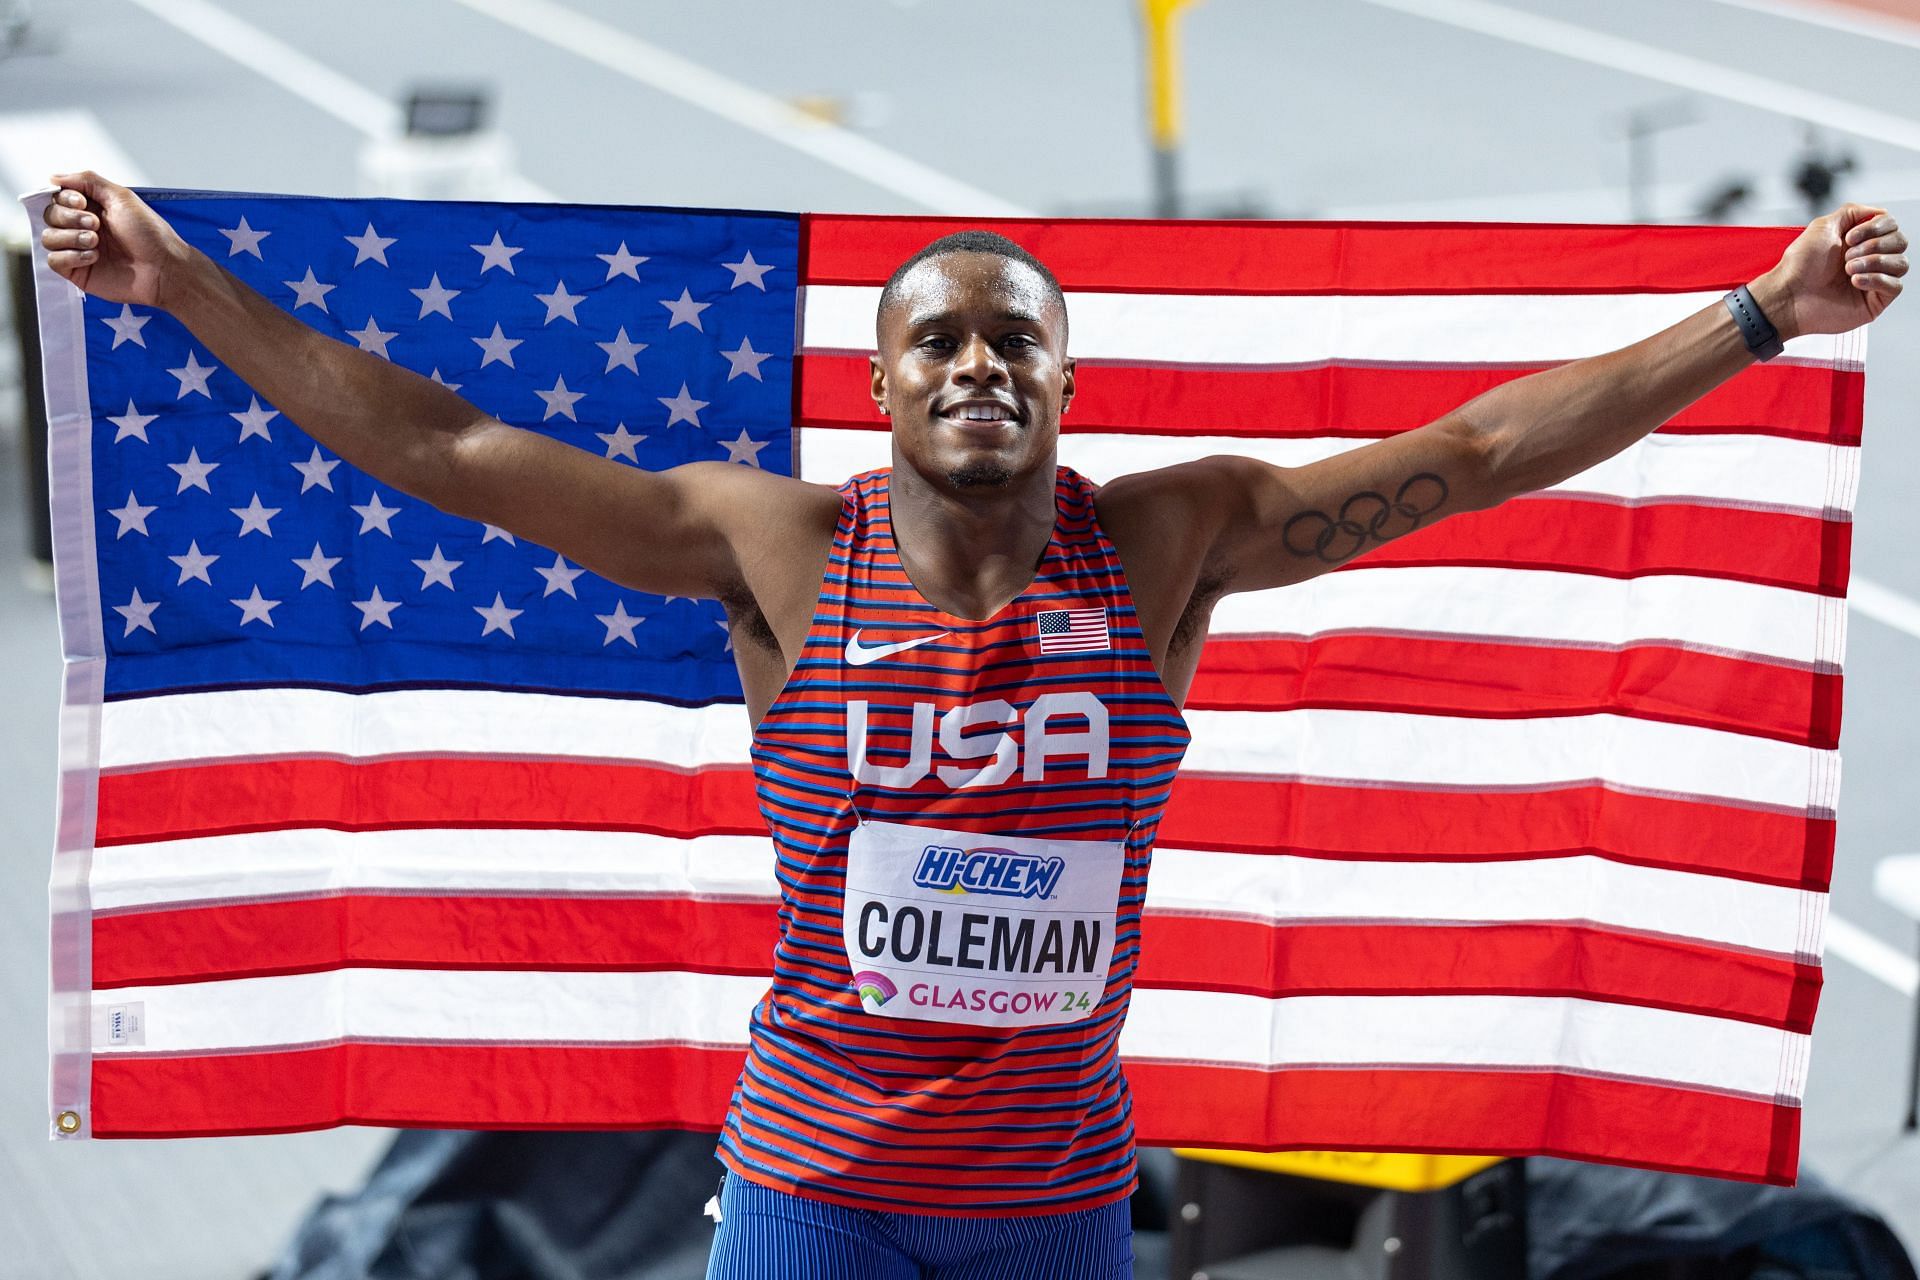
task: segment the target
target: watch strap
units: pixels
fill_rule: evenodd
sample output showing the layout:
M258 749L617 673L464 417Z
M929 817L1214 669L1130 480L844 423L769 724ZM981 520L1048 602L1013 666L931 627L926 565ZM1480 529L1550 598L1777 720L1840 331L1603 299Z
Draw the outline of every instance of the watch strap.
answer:
M1775 328L1762 310L1746 285L1742 285L1726 295L1724 301L1735 322L1748 349L1759 361L1765 362L1780 354L1784 346Z

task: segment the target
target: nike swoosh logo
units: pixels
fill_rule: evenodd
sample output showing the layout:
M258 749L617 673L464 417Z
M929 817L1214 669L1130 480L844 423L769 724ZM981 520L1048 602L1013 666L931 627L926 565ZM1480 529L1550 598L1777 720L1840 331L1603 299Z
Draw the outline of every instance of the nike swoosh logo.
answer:
M944 632L877 646L864 646L859 642L863 630L857 629L847 642L845 649L845 659L852 666L863 666L890 655L945 637L950 632Z

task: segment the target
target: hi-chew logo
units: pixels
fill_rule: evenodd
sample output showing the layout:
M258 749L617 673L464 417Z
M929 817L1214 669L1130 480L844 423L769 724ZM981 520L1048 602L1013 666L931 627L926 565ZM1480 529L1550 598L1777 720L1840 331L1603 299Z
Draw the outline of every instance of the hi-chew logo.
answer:
M885 974L869 970L853 974L852 984L863 1001L870 1001L877 1006L882 1005L899 993L896 986Z
M1052 898L1064 870L1064 860L1058 856L1042 857L999 847L964 848L933 844L926 845L912 877L916 886L952 893L976 893L1023 898Z

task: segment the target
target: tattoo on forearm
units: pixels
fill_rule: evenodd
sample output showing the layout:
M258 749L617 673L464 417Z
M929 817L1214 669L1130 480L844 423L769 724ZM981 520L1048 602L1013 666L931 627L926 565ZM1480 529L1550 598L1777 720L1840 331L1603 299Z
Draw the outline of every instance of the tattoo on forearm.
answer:
M1444 480L1432 473L1418 473L1404 482L1390 499L1378 492L1362 491L1346 499L1335 517L1319 511L1304 511L1289 519L1281 531L1286 548L1296 556L1316 558L1327 563L1338 563L1358 554L1369 547L1412 531L1444 504L1449 492Z

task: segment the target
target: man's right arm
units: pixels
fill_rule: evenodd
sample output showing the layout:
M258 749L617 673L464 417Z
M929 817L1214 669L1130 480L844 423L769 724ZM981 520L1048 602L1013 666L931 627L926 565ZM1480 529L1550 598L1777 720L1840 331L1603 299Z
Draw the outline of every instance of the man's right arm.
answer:
M179 238L137 195L89 172L55 177L59 192L47 209L42 237L52 268L92 295L169 311L228 369L326 448L383 482L454 515L499 526L625 586L656 594L714 598L744 580L741 540L766 533L769 517L809 505L819 487L731 463L693 463L656 473L628 467L546 436L502 423L430 379L323 335L279 308Z

